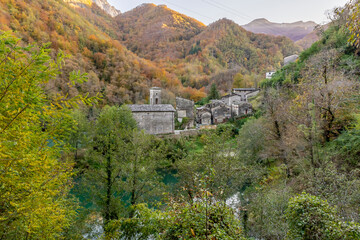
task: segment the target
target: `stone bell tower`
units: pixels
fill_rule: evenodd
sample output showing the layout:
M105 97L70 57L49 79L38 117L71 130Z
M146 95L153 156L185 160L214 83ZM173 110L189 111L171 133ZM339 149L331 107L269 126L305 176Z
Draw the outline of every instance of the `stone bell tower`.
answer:
M157 87L152 87L154 88L150 88L150 105L154 105L161 104L161 88Z

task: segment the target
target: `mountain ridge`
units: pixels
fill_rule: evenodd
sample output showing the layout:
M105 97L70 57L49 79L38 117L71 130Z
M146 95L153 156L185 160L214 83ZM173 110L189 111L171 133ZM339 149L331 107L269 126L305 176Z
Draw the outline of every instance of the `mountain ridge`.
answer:
M318 24L312 21L300 21L289 23L278 23L272 22L264 18L259 18L261 19L256 19L247 24L242 26L247 30L256 33L260 33L274 35L279 35L288 37L295 42L301 40L307 35L311 33Z

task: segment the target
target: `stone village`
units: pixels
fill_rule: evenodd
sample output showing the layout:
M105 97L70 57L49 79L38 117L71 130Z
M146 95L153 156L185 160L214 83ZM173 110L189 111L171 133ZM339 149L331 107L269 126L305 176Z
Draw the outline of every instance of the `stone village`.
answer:
M139 128L145 130L147 133L156 135L161 134L173 134L175 131L175 117L180 123L186 118L187 120L186 129L190 129L195 127L199 128L205 126L220 124L225 122L232 118L252 114L253 110L252 106L249 102L249 98L257 95L260 90L255 88L236 88L230 93L217 100L212 100L206 105L196 108L193 101L178 97L176 99L176 109L170 104L162 104L161 93L161 88L157 87L150 88L150 104L140 104L128 105L133 114L134 117L138 124Z
M145 130L147 133L156 135L163 134L173 134L175 131L175 117L180 123L185 117L188 121L186 127L188 129L199 128L224 123L230 119L243 116L248 115L253 113L253 108L249 101L250 98L259 94L260 89L256 88L235 88L228 94L217 100L212 100L206 105L196 108L194 102L190 100L178 97L176 97L176 109L170 104L162 104L161 97L161 88L157 87L150 88L150 104L140 104L128 105L133 114L134 117L138 124L139 128ZM292 55L284 58L284 66L285 66L296 61L300 57L297 55ZM271 79L276 71L266 72L266 79Z
M253 108L249 101L250 98L256 96L261 90L257 88L235 88L228 94L217 100L212 100L206 105L196 108L194 102L190 100L178 97L176 97L176 109L170 104L162 104L161 97L161 88L157 87L150 88L150 104L140 104L128 105L133 114L134 117L138 124L139 128L145 130L147 133L155 135L166 134L173 134L175 131L175 117L180 123L185 118L188 120L186 129L199 128L206 126L216 125L228 121L229 119L248 115L253 113ZM292 55L284 58L284 66L294 62L298 59L299 55ZM271 79L275 73L274 71L266 73L266 78Z

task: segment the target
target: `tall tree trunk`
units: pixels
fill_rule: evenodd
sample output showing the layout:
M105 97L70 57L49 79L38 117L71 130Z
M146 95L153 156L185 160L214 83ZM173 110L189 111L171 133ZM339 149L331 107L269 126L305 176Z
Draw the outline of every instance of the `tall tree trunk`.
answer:
M105 213L105 226L108 224L112 217L111 210L111 203L112 177L111 160L111 156L108 152L106 167L106 190ZM107 235L106 231L105 234L106 235Z

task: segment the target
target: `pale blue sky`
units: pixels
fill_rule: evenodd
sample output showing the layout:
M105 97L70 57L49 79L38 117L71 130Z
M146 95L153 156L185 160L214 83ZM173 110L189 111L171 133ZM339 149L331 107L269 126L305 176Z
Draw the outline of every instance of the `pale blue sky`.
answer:
M327 21L326 11L335 7L345 5L349 0L154 0L150 2L158 5L161 4L165 4L170 8L199 20L206 24L208 24L217 20L225 17L233 20L239 24L245 24L256 18L265 18L273 22L293 22L302 20L307 21L311 20L320 23ZM149 3L150 0L108 0L108 2L123 12L127 11L143 3Z

